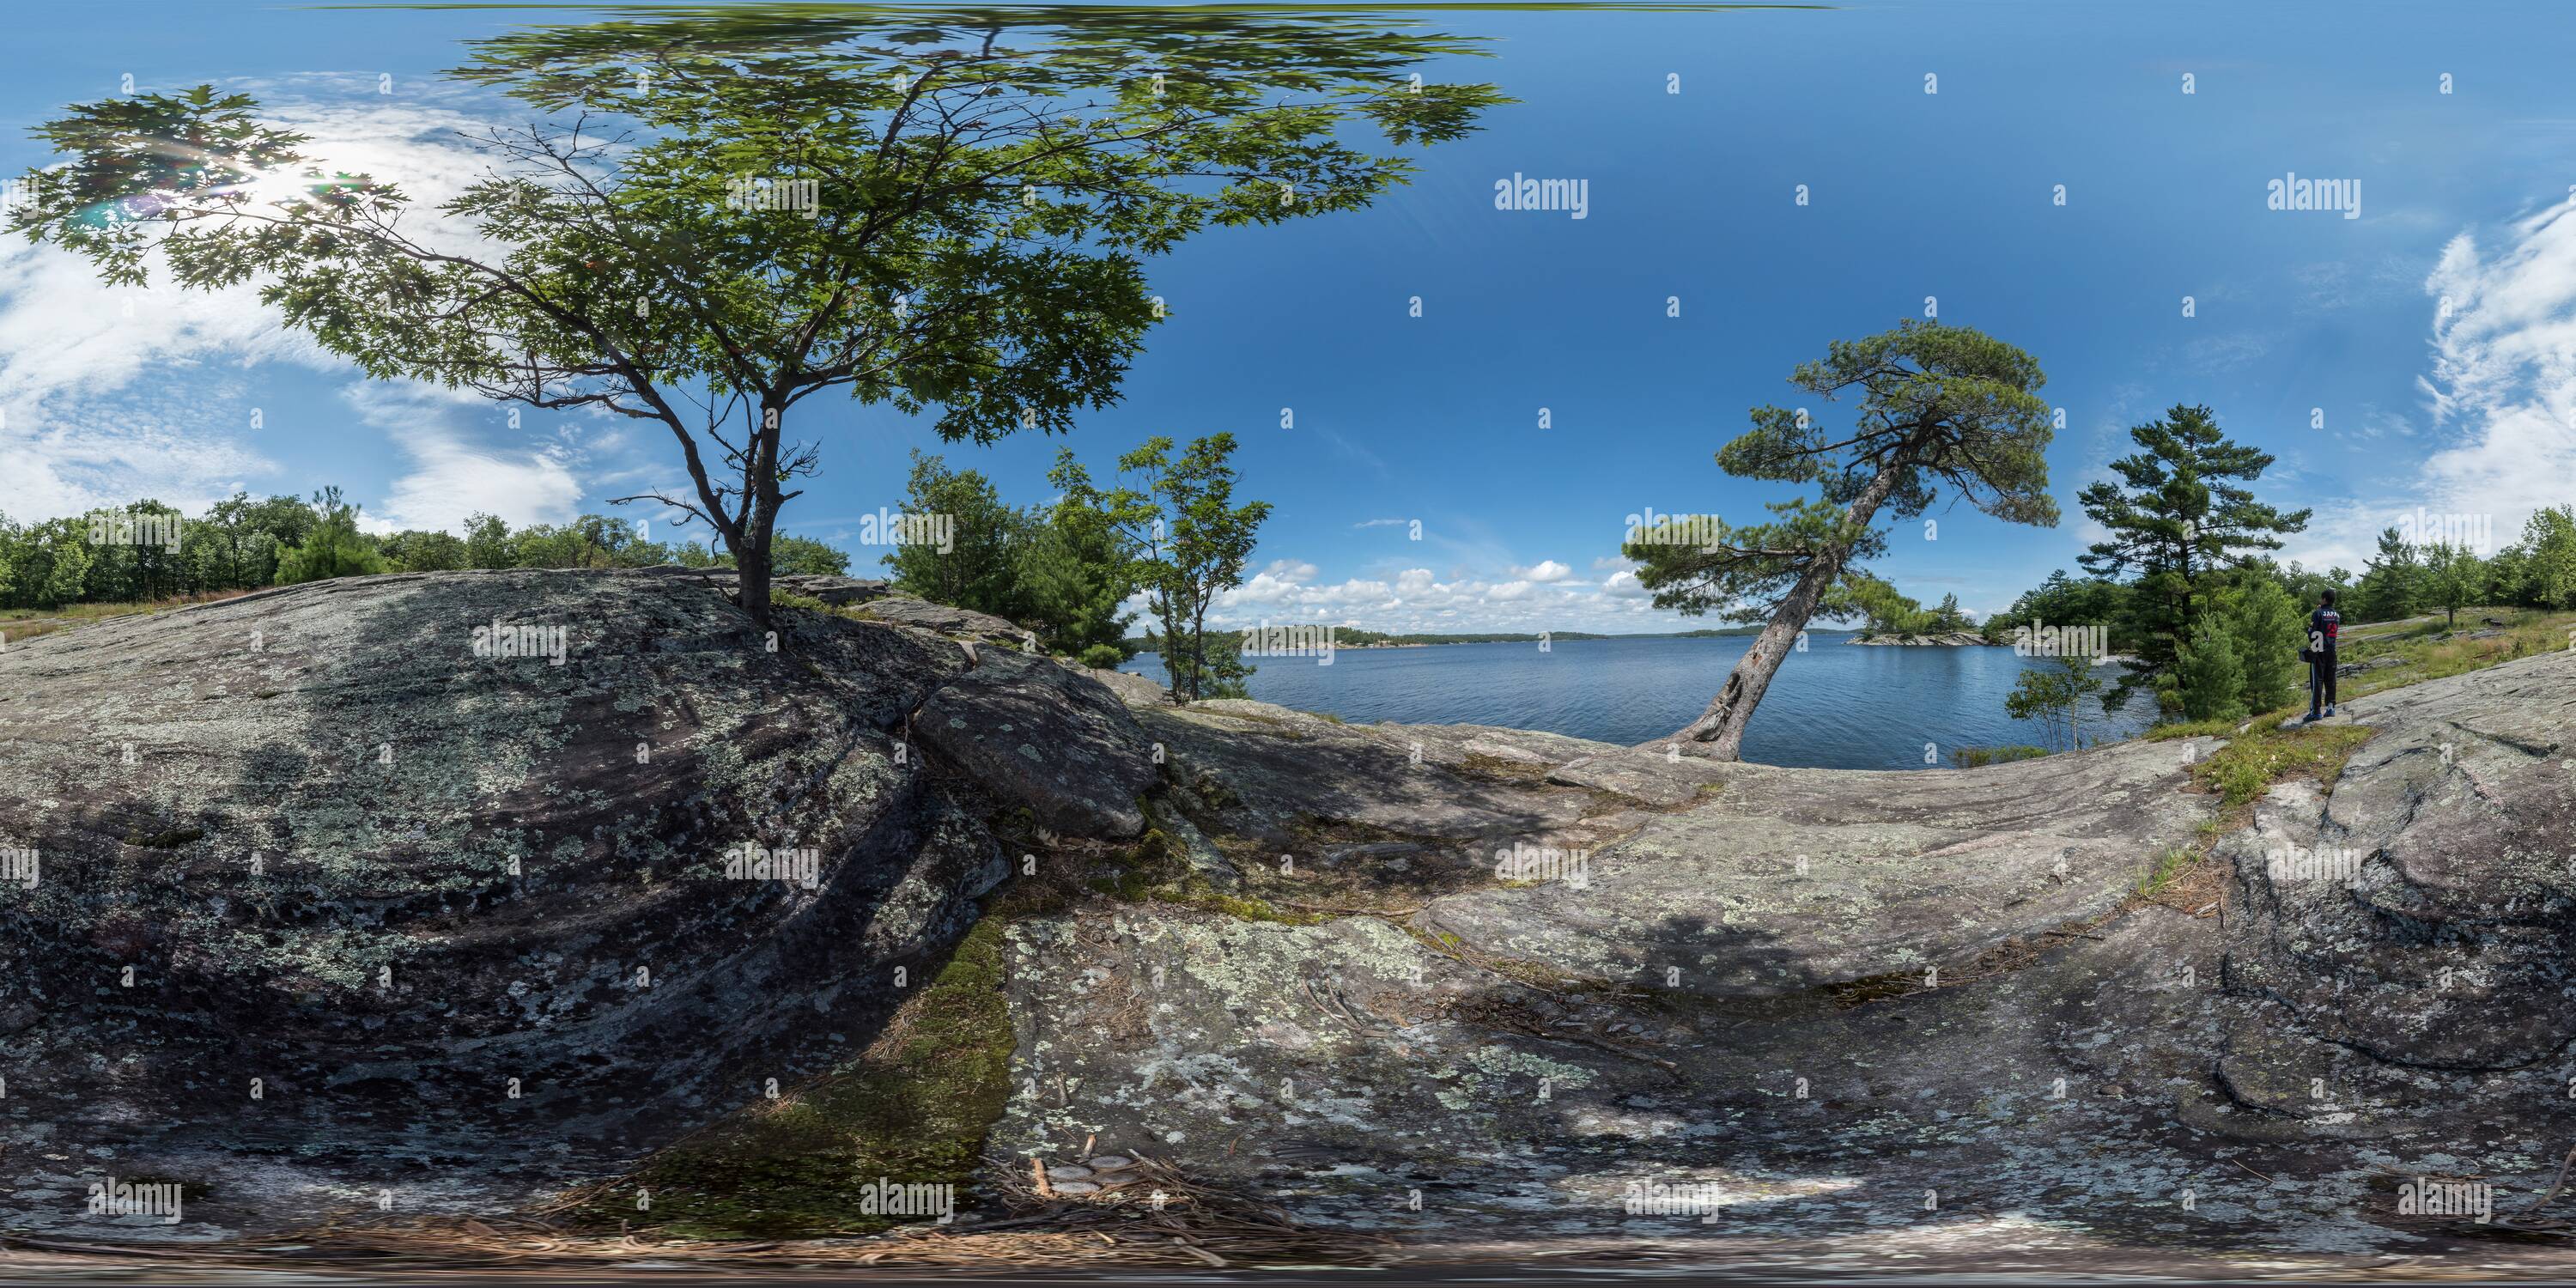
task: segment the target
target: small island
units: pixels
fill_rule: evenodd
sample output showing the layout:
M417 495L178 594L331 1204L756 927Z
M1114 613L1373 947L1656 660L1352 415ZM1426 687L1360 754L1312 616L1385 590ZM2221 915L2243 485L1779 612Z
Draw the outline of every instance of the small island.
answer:
M1977 646L1999 646L1999 642L1974 631L1955 630L1929 633L1890 632L1882 633L1856 633L1846 640L1846 644L1865 645L1952 647Z

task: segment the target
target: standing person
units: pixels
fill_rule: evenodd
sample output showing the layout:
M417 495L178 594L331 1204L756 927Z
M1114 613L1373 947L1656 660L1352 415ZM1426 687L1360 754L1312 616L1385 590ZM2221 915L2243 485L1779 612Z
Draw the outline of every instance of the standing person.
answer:
M2337 653L2340 617L2336 609L2337 591L2330 587L2321 591L2320 604L2311 614L2308 624L2308 647L2303 651L2311 665L2311 707L2307 718L2311 723L2320 719L2319 704L2323 703L2322 715L2329 718L2335 714Z

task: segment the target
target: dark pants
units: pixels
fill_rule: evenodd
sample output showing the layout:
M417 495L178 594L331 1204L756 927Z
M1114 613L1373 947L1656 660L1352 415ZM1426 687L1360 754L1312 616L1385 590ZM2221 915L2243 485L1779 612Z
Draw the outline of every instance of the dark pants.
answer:
M2311 663L2311 715L2319 713L2322 705L2330 706L2336 704L2336 662L2334 653L2328 652L2318 656L2317 660Z

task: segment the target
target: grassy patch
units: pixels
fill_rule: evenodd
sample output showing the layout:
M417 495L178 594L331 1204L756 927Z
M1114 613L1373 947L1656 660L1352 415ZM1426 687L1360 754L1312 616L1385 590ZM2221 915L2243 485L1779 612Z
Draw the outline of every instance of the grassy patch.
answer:
M1283 911L1260 897L1243 896L1202 888L1193 883L1190 887L1158 892L1157 897L1165 902L1221 913L1241 920L1293 925L1315 925L1331 920L1330 914Z
M1150 828L1136 844L1114 852L1107 861L1097 866L1086 884L1092 891L1126 902L1140 902L1152 896L1156 888L1179 880L1187 875L1186 865L1180 861L1176 844L1160 828Z
M1953 751L1952 758L1956 767L1963 769L2044 757L2053 753L2045 748L2027 745L2017 745L1989 748L1958 748Z
M2576 631L2576 614L2528 609L2463 609L2457 630L2446 628L2440 619L2358 637L2347 636L2339 654L2341 661L2369 663L2394 656L2399 664L2355 674L2340 681L2338 697L2345 700L2406 685L2467 673L2520 658L2570 648L2570 631ZM2501 633L2473 640L2466 635L2494 629ZM2503 627L2488 627L2483 621L2490 616L2506 623Z
M2151 900L2179 880L2201 857L2199 852L2189 847L2176 846L2165 850L2140 874L2136 888L2137 896Z
M1821 986L1821 990L1840 1008L1856 1007L1871 1002L1906 996L1925 987L1924 973L1899 971L1829 983Z
M0 646L21 643L66 629L79 623L58 619L50 620L0 621Z
M2293 777L2309 777L2330 788L2352 751L2376 732L2369 727L2354 725L2285 726L2279 713L2234 738L2191 769L2195 780L2221 798L2223 808L2232 810L2249 805L2275 784Z
M1481 752L1466 753L1458 768L1467 775L1514 783L1542 783L1555 768L1551 763L1516 760Z
M163 611L197 604L223 601L253 593L249 588L195 593L146 601L70 604L51 609L22 608L0 609L0 628L6 628L12 640L20 638L19 629L12 623L52 621L71 626L109 618Z
M935 975L904 1003L866 1055L819 1081L737 1113L655 1154L635 1172L587 1196L568 1216L584 1225L656 1227L671 1237L714 1240L866 1234L898 1224L897 1219L861 1213L861 1187L883 1178L899 1183L952 1184L963 1206L990 1128L1006 1107L1014 1038L1005 996L1002 934L1010 917L998 905L974 926ZM650 1209L637 1210L638 1195L648 1192Z

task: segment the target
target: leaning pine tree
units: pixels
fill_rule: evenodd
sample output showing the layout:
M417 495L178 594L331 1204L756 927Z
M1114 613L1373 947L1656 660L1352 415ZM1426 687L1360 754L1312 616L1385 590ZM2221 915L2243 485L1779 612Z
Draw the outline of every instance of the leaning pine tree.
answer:
M35 132L67 159L34 175L11 228L89 258L111 284L140 285L156 267L185 288L255 284L287 323L377 378L406 377L544 409L591 408L659 426L675 437L687 484L639 496L711 525L739 566L741 607L766 621L777 514L819 465L818 447L787 432L818 393L930 416L949 440L1066 429L1081 410L1107 404L1161 309L1141 265L1209 226L1252 225L1362 207L1410 174L1411 162L1384 149L1459 138L1499 95L1489 86L1427 84L1414 69L1427 59L1478 52L1470 40L1392 30L1381 18L1212 11L1177 16L1131 7L896 9L818 6L689 9L669 18L530 29L481 41L457 78L504 91L536 119L471 138L489 163L483 176L428 209L389 181L341 172L247 96L201 88L76 105Z
M1694 615L1716 610L1737 621L1768 620L1705 713L1677 736L1706 743L1714 759L1737 760L1751 715L1809 620L1840 580L1886 547L1876 519L1919 517L1947 486L1984 513L2013 522L2053 527L2059 514L2047 488L2045 449L2053 436L2052 411L2036 393L2046 379L2031 355L1972 329L1909 321L1875 337L1832 344L1826 358L1797 367L1790 383L1826 399L1857 395L1855 423L1846 431L1829 431L1802 409L1756 408L1752 428L1716 453L1721 468L1743 478L1816 485L1819 495L1771 505L1775 521L1736 528L1716 519L1676 521L1639 531L1625 549L1657 605Z

